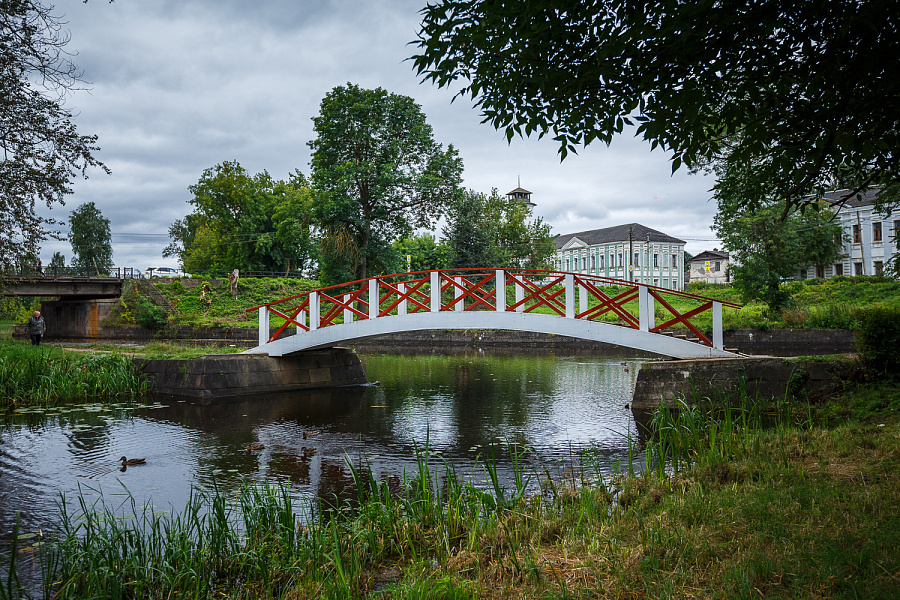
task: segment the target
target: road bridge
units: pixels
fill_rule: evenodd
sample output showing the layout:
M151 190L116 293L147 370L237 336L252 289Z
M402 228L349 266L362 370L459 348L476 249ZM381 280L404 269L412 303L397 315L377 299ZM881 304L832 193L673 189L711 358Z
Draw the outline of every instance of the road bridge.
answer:
M450 269L388 275L317 289L247 309L259 314L259 344L246 352L281 356L316 348L336 347L356 339L405 331L436 329L504 329L554 334L613 344L676 358L736 357L723 348L722 321L723 307L740 309L740 305L650 285L578 273L519 269ZM673 329L685 334L672 336Z

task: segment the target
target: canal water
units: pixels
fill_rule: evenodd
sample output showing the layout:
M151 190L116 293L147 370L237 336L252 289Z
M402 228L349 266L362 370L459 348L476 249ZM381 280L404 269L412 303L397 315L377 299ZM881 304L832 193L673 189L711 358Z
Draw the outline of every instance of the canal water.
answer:
M300 505L315 506L317 498L332 498L353 488L347 461L370 466L378 477L397 482L415 471L415 450L427 447L434 462L451 461L459 474L483 481L480 459L492 454L510 482L509 445L527 450L528 471L565 475L587 455L591 468L605 474L629 460L629 442L637 439L635 420L628 407L642 358L631 356L493 356L475 351L463 356L361 354L370 380L380 382L378 386L301 392L267 396L207 406L161 398L106 404L70 405L0 414L0 553L4 550L18 513L23 534L51 529L57 520L60 493L72 498L80 494L91 503L101 495L113 507L133 496L139 506L149 504L164 511L183 508L192 486L235 488L241 480L285 483ZM122 469L117 459L122 456L146 459L146 464ZM247 450L247 444L262 444L262 450Z

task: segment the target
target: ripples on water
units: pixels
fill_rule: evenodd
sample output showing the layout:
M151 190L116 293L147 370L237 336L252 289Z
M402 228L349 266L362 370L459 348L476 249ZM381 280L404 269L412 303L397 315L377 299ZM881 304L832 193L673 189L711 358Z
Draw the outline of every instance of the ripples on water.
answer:
M512 480L504 444L513 443L529 448L530 459L542 470L561 473L588 449L606 474L617 461L627 461L629 436L635 436L634 417L628 408L641 359L537 356L494 357L482 356L426 356L362 355L370 380L382 383L379 387L311 391L255 398L208 406L158 398L136 403L95 404L20 411L13 415L0 415L0 543L9 538L17 512L21 513L22 531L36 531L56 523L58 495L83 495L90 501L101 493L112 506L133 494L139 505L181 509L192 486L234 486L239 479L285 482L301 505L342 492L353 483L345 460L370 464L376 475L398 480L415 469L414 449L427 444L438 459L451 459L459 474L468 475L478 454L497 452L503 473ZM121 470L117 457L146 458L147 464ZM263 450L247 451L249 443L263 443Z

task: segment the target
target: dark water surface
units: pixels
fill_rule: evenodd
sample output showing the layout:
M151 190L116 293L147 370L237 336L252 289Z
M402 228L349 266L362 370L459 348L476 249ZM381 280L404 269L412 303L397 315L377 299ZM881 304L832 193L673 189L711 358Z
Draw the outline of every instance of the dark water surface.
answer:
M427 445L437 459L451 459L460 474L470 474L478 454L495 452L507 477L511 476L505 445L513 443L529 448L530 459L542 469L563 470L587 450L606 472L618 461L627 461L629 435L635 436L636 424L628 407L641 360L633 357L490 356L477 352L467 356L362 355L370 380L382 382L380 386L290 393L205 406L153 397L138 403L72 405L0 415L0 552L7 545L17 513L21 514L21 532L52 528L57 521L59 493L96 499L100 493L113 505L133 494L138 503L171 510L183 507L192 486L235 487L240 479L286 482L301 505L338 493L353 484L346 460L369 463L379 477L399 478L415 470L414 448ZM116 459L121 456L146 458L147 464L121 470ZM263 450L247 451L247 444L264 444Z

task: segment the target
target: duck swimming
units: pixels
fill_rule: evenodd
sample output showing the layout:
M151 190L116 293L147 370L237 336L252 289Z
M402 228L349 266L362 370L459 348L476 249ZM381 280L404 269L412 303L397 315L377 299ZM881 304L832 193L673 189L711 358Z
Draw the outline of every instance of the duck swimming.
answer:
M311 431L305 432L302 434L302 438L305 439L317 436L320 432L316 430L317 431Z
M117 460L122 462L122 466L130 466L143 464L147 463L145 458L136 458L128 459L124 456Z
M247 444L246 449L249 451L254 451L261 450L265 448L264 444L260 444L258 443L256 444Z

